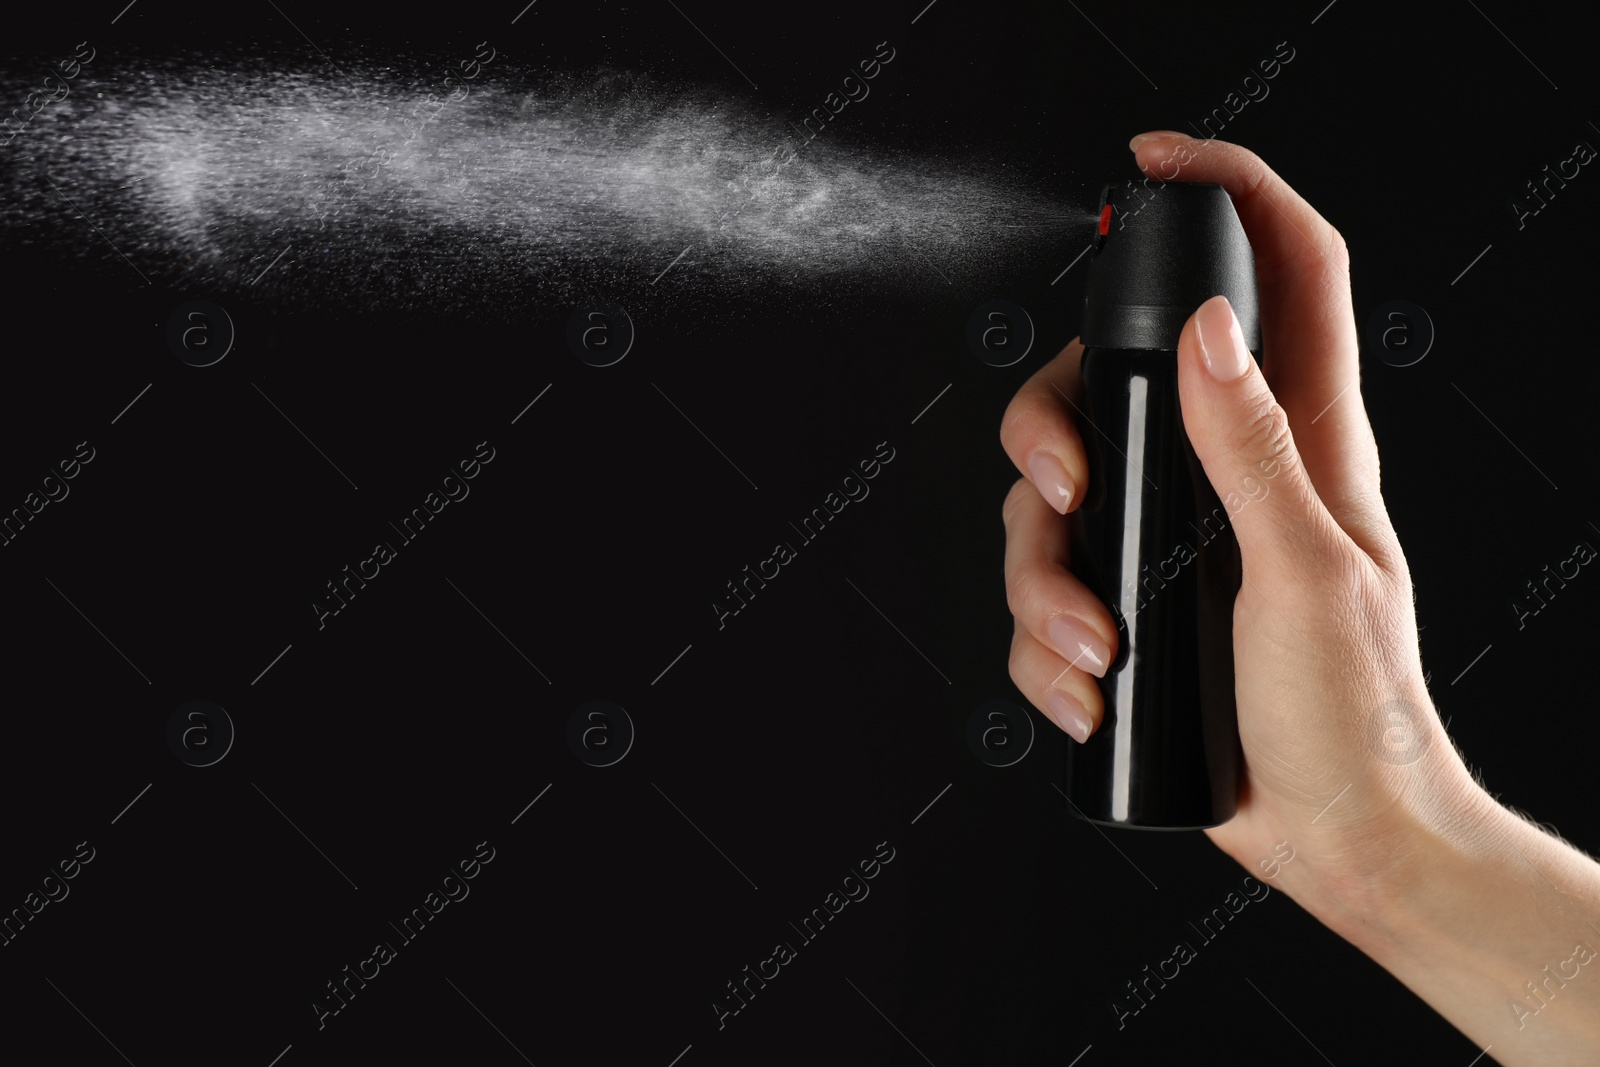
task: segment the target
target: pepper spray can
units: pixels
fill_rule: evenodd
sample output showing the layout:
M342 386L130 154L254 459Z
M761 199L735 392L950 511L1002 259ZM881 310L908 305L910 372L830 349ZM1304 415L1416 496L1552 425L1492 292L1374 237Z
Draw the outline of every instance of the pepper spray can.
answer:
M1234 693L1233 608L1241 582L1240 555L1229 512L1206 476L1185 431L1180 407L1176 348L1183 324L1202 302L1220 293L1232 303L1248 347L1261 359L1257 292L1252 249L1226 190L1215 183L1142 181L1106 187L1087 275L1083 321L1082 398L1075 415L1088 458L1087 494L1070 518L1071 568L1107 606L1118 627L1118 653L1098 684L1105 705L1102 725L1086 743L1067 745L1067 793L1077 814L1100 825L1156 829L1199 829L1227 822L1236 810L1241 754Z

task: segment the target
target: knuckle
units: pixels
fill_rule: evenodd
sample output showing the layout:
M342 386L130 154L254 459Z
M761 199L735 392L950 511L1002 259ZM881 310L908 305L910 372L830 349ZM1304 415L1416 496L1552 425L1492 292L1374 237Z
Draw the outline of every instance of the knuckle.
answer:
M1033 491L1032 483L1027 478L1019 477L1009 490L1003 502L1002 509L1002 523L1009 529L1016 512L1021 505L1026 492Z
M1020 450L1025 435L1037 422L1041 414L1041 406L1039 394L1030 386L1025 386L1010 401L1002 417L1000 427L1000 437L1003 445L1015 446Z
M1014 629L1008 657L1008 675L1020 691L1027 692L1029 673L1024 662L1025 654L1024 630L1019 624Z
M1034 600L1038 586L1038 575L1035 567L1024 565L1019 565L1006 575L1006 593L1008 608L1015 617L1021 619L1028 607Z
M1028 684L1017 653L1013 652L1010 658L1008 666L1008 674L1013 684L1020 692L1028 693Z
M1238 458L1255 465L1276 463L1281 468L1292 464L1295 451L1287 413L1269 392L1263 391L1248 411L1239 432L1234 450Z

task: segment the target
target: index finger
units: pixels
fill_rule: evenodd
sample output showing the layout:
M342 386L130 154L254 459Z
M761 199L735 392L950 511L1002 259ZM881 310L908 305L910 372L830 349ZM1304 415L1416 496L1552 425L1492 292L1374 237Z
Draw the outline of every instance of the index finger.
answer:
M1340 233L1251 150L1226 142L1161 131L1136 137L1130 144L1141 170L1151 179L1215 182L1227 190L1256 256L1264 354L1263 371L1274 396L1286 411L1307 474L1330 513L1349 533L1367 532L1380 537L1387 520L1380 496L1377 448L1359 391L1359 347L1350 288L1348 251ZM1358 540L1370 550L1373 541L1363 537Z

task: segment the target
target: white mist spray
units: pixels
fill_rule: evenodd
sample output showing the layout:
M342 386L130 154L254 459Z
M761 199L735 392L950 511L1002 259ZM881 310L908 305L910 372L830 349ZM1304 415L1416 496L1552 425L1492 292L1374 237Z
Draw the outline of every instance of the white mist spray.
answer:
M51 217L65 226L82 227L63 195L145 274L163 283L227 292L251 285L253 294L292 305L336 300L346 306L444 308L469 305L556 303L595 293L703 296L761 284L855 278L867 285L936 289L984 283L1027 250L1070 248L1088 229L1081 206L1013 179L996 163L967 164L887 150L869 141L870 124L840 121L807 142L786 119L739 100L619 71L543 76L535 86L503 56L453 100L421 74L343 60L340 69L235 69L102 55L74 93L41 114L10 144L0 225L16 232ZM105 242L85 239L82 254L114 261Z

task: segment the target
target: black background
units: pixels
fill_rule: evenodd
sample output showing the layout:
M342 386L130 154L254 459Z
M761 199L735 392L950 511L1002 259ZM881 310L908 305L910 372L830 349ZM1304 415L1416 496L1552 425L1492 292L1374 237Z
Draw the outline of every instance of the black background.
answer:
M492 311L339 310L337 292L297 313L293 257L267 290L180 288L159 255L130 266L62 204L7 232L8 348L0 506L10 510L85 439L96 459L0 553L7 640L4 910L85 840L97 854L0 955L11 1040L73 1063L328 1063L403 1055L423 1063L1067 1063L1139 1063L1221 1056L1286 1063L1471 1062L1479 1050L1416 997L1278 892L1252 907L1121 1031L1110 1003L1247 874L1199 834L1107 835L1074 818L1058 790L1064 738L1030 707L1037 736L1019 764L986 766L967 745L968 718L988 699L1027 705L1009 679L1000 504L1016 473L997 443L1001 411L1018 386L1077 332L1082 296L1077 236L1042 257L994 234L994 270L946 279L910 260L895 286L798 282L726 295L688 262L648 294L653 260L633 284L593 295L629 306L639 338L618 365L586 366L564 342L571 301L502 298ZM897 50L869 101L846 111L828 134L917 159L985 158L1085 213L1103 181L1133 177L1129 136L1198 120L1285 40L1296 58L1220 135L1255 149L1348 238L1358 322L1393 298L1424 306L1438 333L1425 360L1399 368L1365 350L1362 389L1384 459L1384 492L1413 569L1425 667L1448 729L1492 791L1594 851L1590 669L1600 579L1582 576L1520 630L1508 599L1596 532L1591 238L1600 198L1587 169L1520 230L1511 198L1580 140L1598 144L1588 40L1553 10L1531 21L1510 6L1147 5L858 4L766 9L663 4L495 6L243 5L232 13L142 0L126 13L55 6L6 16L12 61L63 55L87 37L103 57L85 79L163 49L298 66L359 51L450 57L490 39L506 79L545 69L650 68L799 119L881 40ZM496 457L415 543L319 631L310 601L485 439ZM482 840L496 859L323 1030L309 1005ZM720 631L711 603L883 441L895 457L839 519ZM187 367L164 340L171 310L197 296L224 304L238 330L234 350L213 368ZM967 315L993 297L1025 306L1038 331L1027 359L995 369L966 348ZM186 767L166 745L167 716L190 698L224 706L238 734L223 762ZM621 763L587 767L567 745L568 715L594 698L624 706L638 734ZM811 945L790 930L883 841L895 858ZM713 1000L787 939L799 956L719 1031ZM19 65L6 79L18 101L35 80Z

